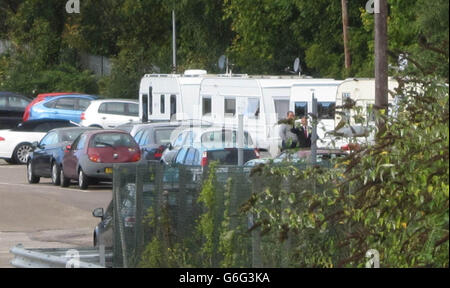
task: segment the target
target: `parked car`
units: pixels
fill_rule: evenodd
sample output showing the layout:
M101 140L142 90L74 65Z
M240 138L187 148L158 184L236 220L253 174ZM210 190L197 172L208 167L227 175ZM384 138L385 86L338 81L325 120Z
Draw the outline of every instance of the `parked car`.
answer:
M271 163L278 164L286 162L291 163L302 163L307 164L311 162L311 150L299 150L294 152L286 151L281 153L280 155L273 159L268 158L258 159L251 160L245 163L244 166L252 167L261 164L266 164ZM335 149L318 149L317 154L316 163L320 165L326 165L330 163L335 159L347 156L348 152L343 150Z
M181 120L179 121L153 121L144 123L140 122L134 123L128 123L122 124L116 127L116 129L124 130L134 137L138 131L147 126L147 125L162 124L179 125L173 133L177 135L184 130L196 127L204 128L213 126L213 123L207 121L199 120Z
M65 147L70 144L81 134L90 130L95 130L99 128L83 127L72 127L70 128L60 128L51 130L44 136L40 142L34 142L32 143L34 151L29 154L27 165L27 179L30 184L34 184L39 182L41 177L51 178L53 185L60 185L60 171L64 154Z
M109 99L101 100L92 101L87 109L81 114L80 121L81 119L80 125L88 127L96 127L108 129L115 128L121 124L130 123L136 123L140 122L139 113L139 105L137 101L131 100Z
M8 129L13 128L20 123L26 107L32 100L25 96L10 92L0 92L0 129Z
M171 137L175 130L181 126L181 123L177 122L168 122L166 123L152 123L145 125L139 125L139 129L135 135L134 138L139 145L141 149L142 160L160 160L161 156L165 149L171 145Z
M9 163L27 164L28 154L33 150L32 143L36 141L40 141L46 134L49 131L56 128L71 127L75 127L79 126L78 124L67 120L43 119L38 120L32 120L24 122L12 129L6 130L0 130L0 159L4 159Z
M106 249L112 249L114 244L114 227L113 214L114 200L111 201L105 212L103 208L98 208L94 209L92 215L101 219L100 223L94 228L93 239L93 246L97 248L100 243L104 244ZM121 187L121 191L125 191L125 199L122 200L120 211L120 215L123 221L125 237L133 237L134 235L136 220L135 198L136 196L135 183L129 183ZM151 206L151 201L146 197L143 204L146 209Z
M211 128L201 128L196 127L183 130L174 138L168 148L164 152L161 158L161 163L170 164L174 163L175 158L182 147L189 147L195 145L196 147L200 147L212 149L237 148L237 130L233 129L224 129L215 127ZM251 136L244 130L244 147L248 148L251 147L255 148Z
M55 119L60 119L69 120L78 123L80 122L80 117L82 112L86 110L92 100L99 98L97 96L89 95L61 95L63 96L58 96L47 98L31 107L29 120L40 119L44 118Z
M136 162L140 160L141 156L139 146L129 134L120 130L97 130L85 132L78 137L72 144L67 146L62 160L61 179L61 186L65 187L69 186L71 180L78 180L79 189L87 189L90 182L95 181L112 181L113 163L119 163Z
M115 129L122 130L129 133L132 136L134 136L137 128L139 126L148 124L150 123L144 123L140 122L134 123L135 122L131 122L123 124L117 126ZM133 134L130 132L134 132Z
M25 111L22 118L23 122L28 121L29 119L31 107L40 102L46 99L46 98L59 96L64 95L77 95L80 93L66 92L60 92L56 93L43 93L39 94L26 106Z

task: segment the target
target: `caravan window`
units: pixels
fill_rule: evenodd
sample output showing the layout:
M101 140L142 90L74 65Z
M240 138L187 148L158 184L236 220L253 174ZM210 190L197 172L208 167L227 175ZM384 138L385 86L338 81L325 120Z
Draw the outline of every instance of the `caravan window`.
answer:
M275 112L277 115L277 120L285 119L289 110L289 100L274 100Z
M248 98L248 101L246 110L245 115L249 117L250 118L258 118L260 113L260 102L258 98Z
M170 115L171 117L177 113L176 100L176 95L170 95Z
M211 102L211 98L207 97L203 97L202 102L202 115L205 116L210 116L211 114L211 109L212 107Z
M295 115L300 118L304 116L307 116L308 112L308 103L306 102L295 102Z
M334 119L335 113L335 102L318 102L318 115L319 119Z
M160 112L161 114L165 114L165 95L161 95L160 98Z
M236 113L236 99L225 99L225 117L234 117Z

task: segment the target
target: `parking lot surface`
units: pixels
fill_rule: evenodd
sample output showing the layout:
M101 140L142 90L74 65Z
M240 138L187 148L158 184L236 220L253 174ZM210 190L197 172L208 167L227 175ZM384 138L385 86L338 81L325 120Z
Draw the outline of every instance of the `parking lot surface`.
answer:
M42 178L39 184L28 184L26 177L26 165L10 165L0 159L0 268L12 267L9 263L14 256L9 253L9 249L20 243L26 248L61 248L92 247L92 232L100 219L92 217L92 209L99 207L106 208L112 197L111 184L105 183L89 187L89 190L82 191L74 184L67 188L52 185L50 179Z

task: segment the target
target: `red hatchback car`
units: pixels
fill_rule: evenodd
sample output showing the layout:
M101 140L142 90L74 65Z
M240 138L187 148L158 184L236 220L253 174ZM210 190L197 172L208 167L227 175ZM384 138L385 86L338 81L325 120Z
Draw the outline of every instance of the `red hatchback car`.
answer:
M133 138L126 132L119 130L94 130L85 132L78 137L72 144L66 147L62 162L61 177L61 186L65 187L69 186L71 180L78 180L79 189L87 189L89 184L101 181L112 181L113 164L118 163L138 162L141 158L140 148Z

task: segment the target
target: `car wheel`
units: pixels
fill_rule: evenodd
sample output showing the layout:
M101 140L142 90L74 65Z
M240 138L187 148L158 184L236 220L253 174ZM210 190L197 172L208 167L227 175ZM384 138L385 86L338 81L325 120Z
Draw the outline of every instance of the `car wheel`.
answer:
M53 184L57 186L58 185L60 185L61 179L61 174L59 165L55 162L52 163L51 174L51 179Z
M88 187L88 178L85 174L81 168L80 168L79 172L78 183L80 189L82 190L86 190Z
M68 187L70 184L70 178L65 177L65 176L62 166L60 169L60 186L63 187Z
M19 164L26 164L27 162L29 153L33 151L33 148L31 144L27 143L23 143L19 145L18 145L14 151L13 155L15 162L17 162Z
M32 163L30 160L27 165L27 179L29 184L34 184L39 183L40 179L40 177L38 177L33 173L32 168Z

